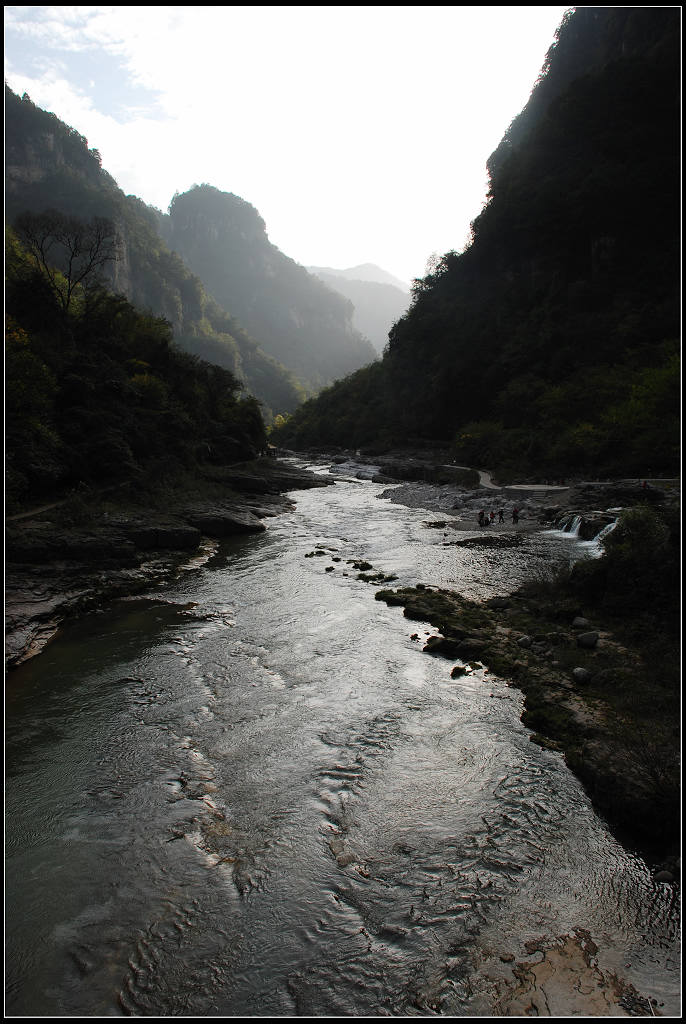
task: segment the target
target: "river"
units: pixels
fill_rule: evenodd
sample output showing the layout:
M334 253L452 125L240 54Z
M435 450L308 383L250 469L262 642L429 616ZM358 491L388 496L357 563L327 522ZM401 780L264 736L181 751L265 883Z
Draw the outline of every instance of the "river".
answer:
M436 515L379 500L380 484L341 480L336 486L295 493L296 511L269 520L267 533L226 543L205 563L150 593L73 624L39 656L8 675L6 703L6 1013L15 1016L488 1016L513 960L531 959L526 944L585 931L597 946L597 969L618 975L669 1015L679 1013L679 910L672 886L655 883L644 861L618 845L559 754L537 747L520 721L522 694L481 669L454 681L450 662L421 653L422 641L432 630L373 598L377 587L358 579L357 560L398 578L393 585L438 584L477 599L503 593L559 558L569 558L573 538L529 533L522 548L478 552L445 544L441 532L424 525Z

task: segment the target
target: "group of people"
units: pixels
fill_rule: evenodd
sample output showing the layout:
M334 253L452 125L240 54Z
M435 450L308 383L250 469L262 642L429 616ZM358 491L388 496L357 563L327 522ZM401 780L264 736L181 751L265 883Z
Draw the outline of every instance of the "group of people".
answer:
M492 510L488 514L483 510L479 512L478 518L479 526L482 527L492 525L494 525L496 518L496 513ZM516 506L512 511L512 520L513 524L518 523L519 517L519 511ZM498 523L504 523L504 510L500 509L497 514L498 516Z

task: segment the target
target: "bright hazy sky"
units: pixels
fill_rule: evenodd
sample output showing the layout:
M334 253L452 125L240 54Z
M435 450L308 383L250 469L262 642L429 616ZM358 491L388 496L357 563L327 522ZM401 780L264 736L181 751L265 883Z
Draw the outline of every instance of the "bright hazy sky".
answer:
M165 211L174 193L204 182L238 195L255 206L266 223L270 240L297 263L343 269L370 261L407 282L424 275L428 257L465 246L471 222L482 208L487 188L486 160L528 98L565 7L370 6L366 7L134 7L112 7L5 7L6 83L86 136L122 189Z

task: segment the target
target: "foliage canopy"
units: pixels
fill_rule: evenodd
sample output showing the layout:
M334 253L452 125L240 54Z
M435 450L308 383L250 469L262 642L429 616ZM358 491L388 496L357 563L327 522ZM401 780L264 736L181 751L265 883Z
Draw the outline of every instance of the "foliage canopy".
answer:
M14 233L8 231L6 301L6 494L10 507L63 493L81 483L97 486L206 462L230 462L252 457L266 446L265 428L256 399L241 396L241 383L226 369L205 362L175 346L170 324L164 319L136 310L126 299L99 288L74 284L68 305L63 305L62 281L52 267L46 275Z

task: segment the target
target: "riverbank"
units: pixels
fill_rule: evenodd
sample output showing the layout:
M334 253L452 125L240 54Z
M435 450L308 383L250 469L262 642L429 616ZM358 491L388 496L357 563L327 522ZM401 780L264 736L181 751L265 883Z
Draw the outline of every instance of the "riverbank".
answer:
M473 556L445 545L421 520L439 520L374 497L383 487L347 484L295 497L298 510L273 522L268 543L226 544L208 571L188 574L159 591L161 601L125 602L111 615L92 617L33 663L18 669L8 687L10 860L12 1000L19 1012L117 1013L259 1013L446 1015L660 1015L660 1000L673 1007L675 984L655 964L675 966L673 931L679 895L612 839L559 754L535 746L518 720L523 697L466 660L425 653L409 633L428 631L372 597L380 586L411 588L418 581L460 587L458 571L436 576L443 564L466 566ZM480 566L494 562L501 579L524 579L532 560L525 556L522 576L503 573L503 563L519 552L475 553ZM236 989L237 966L257 947L261 962ZM527 535L523 549L554 551L559 542ZM507 539L476 529L454 533L459 541ZM396 582L377 582L375 567L402 574ZM496 624L508 626L508 610L488 605ZM156 970L141 970L141 936L155 943L142 949ZM450 678L458 660L471 674ZM477 587L473 595L502 592Z
M523 722L532 729L532 741L562 752L568 765L583 782L596 807L625 845L639 849L667 882L679 879L680 808L679 653L677 622L678 593L659 577L665 568L656 561L652 578L647 564L639 572L625 551L625 566L616 579L607 580L603 560L586 561L566 578L539 580L505 597L477 604L453 592L422 584L399 591L379 591L377 599L402 606L408 619L428 622L439 631L424 647L427 653L453 659L451 677L457 681L480 665L519 688L526 695ZM519 507L520 521L479 528L473 517L478 509L502 508L502 500L482 490L475 496L423 483L401 484L381 496L395 502L442 513L446 518L426 524L443 530L444 542L469 546L501 546L522 542L521 533L573 523L579 537L594 537L604 522L610 526L629 508L635 521L652 516L659 532L660 516L678 516L677 488L646 486L637 480L606 483L579 484L566 490L563 503L550 505L548 496L531 496ZM625 608L613 592L637 585L638 599ZM633 545L648 551L653 540L647 534ZM657 610L650 595L666 586Z
M264 531L266 519L293 508L285 493L305 488L326 486L334 481L276 459L264 458L248 463L209 467L150 485L132 484L97 492L85 491L8 518L6 527L5 612L5 665L9 670L41 652L67 619L101 608L107 601L139 593L209 559L221 538Z
M527 532L571 520L579 515L578 534L583 540L593 539L605 523L614 520L622 509L640 504L679 504L680 479L633 479L593 481L560 479L554 480L529 480L523 483L501 485L488 472L455 465L449 451L412 450L373 455L359 453L315 453L317 458L330 464L330 473L336 478L366 480L389 485L379 497L408 507L443 513L446 517L446 529L461 531L480 529L479 513L484 512L490 523L487 528L497 533L515 526L518 533Z
M403 607L406 618L430 623L439 632L424 645L426 653L452 660L451 675L456 684L481 666L520 689L525 695L523 722L532 729L531 741L561 752L621 842L642 852L665 883L680 878L679 645L673 629L679 594L675 590L653 615L651 590L660 589L660 579L634 574L630 563L605 595L591 587L572 586L569 579L540 580L515 593L478 604L427 583L405 589L379 591L377 598ZM527 534L544 529L563 529L584 541L596 540L594 556L603 554L598 538L613 528L622 513L632 509L678 516L679 480L647 481L642 480L546 482L501 488L484 472L469 481L445 479L445 473L464 469L444 465L445 456L414 452L412 457L362 460L340 457L331 468L333 474L391 483L390 470L397 476L378 499L441 515L424 525L443 532L443 545L496 549L520 545ZM611 590L628 586L635 578L640 600L632 608L616 608ZM642 542L647 551L651 541L647 535ZM478 525L481 512L489 525ZM656 563L655 578L663 570Z
M568 765L583 782L596 807L624 843L636 846L676 880L680 803L679 798L678 739L674 732L678 707L668 700L640 646L617 632L618 624L596 614L586 619L578 602L549 585L533 584L521 592L479 604L454 593L419 584L413 588L378 591L377 599L403 608L406 619L430 623L437 631L424 646L425 653L446 658L451 664L446 670L458 687L463 676L470 676L481 666L520 689L525 695L524 723L532 730L531 741L563 753Z

